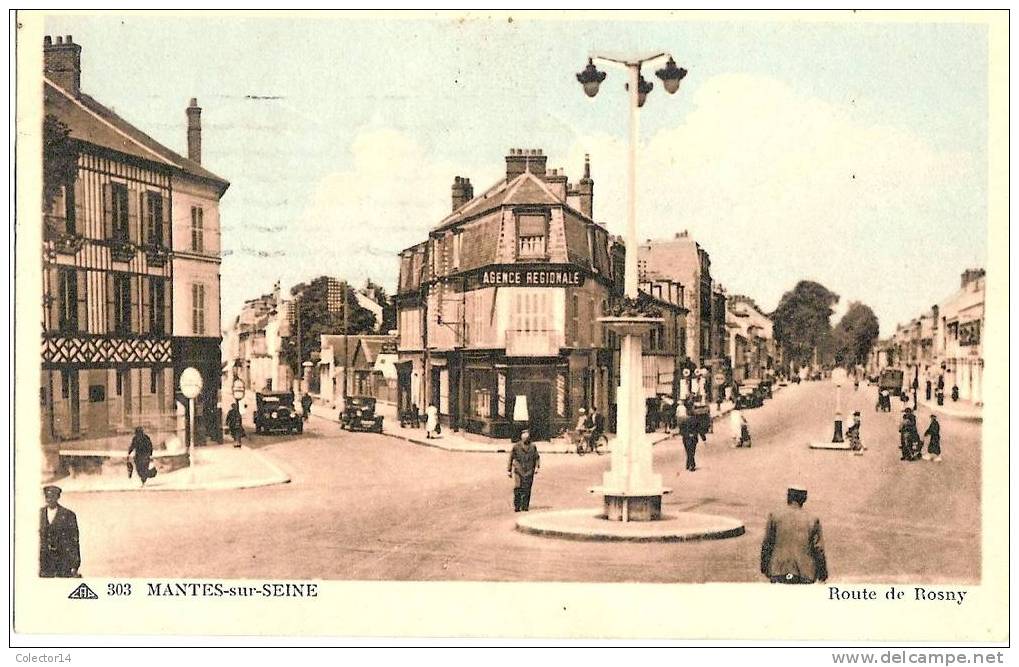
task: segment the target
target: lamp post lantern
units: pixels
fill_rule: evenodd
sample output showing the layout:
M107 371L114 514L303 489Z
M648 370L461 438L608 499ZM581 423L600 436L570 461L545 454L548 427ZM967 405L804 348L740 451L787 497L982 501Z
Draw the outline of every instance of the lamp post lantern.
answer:
M620 336L620 380L617 397L617 428L612 447L612 466L604 475L602 485L597 488L604 498L605 518L618 521L652 521L661 519L661 497L670 490L663 488L661 476L653 472L651 446L645 435L646 406L643 387L642 354L642 335L663 322L661 318L627 314L620 317L606 317L599 319L607 328ZM622 59L596 56L589 59L586 68L576 75L586 95L594 98L607 75L596 68L594 60L625 68L628 74L629 126L629 141L627 161L627 218L624 238L626 246L624 280L626 300L636 302L639 294L637 223L636 218L636 156L639 133L639 114L654 86L640 75L642 65L667 57L664 52L642 58ZM668 64L656 73L668 93L675 93L686 71L676 67L674 60L669 56Z

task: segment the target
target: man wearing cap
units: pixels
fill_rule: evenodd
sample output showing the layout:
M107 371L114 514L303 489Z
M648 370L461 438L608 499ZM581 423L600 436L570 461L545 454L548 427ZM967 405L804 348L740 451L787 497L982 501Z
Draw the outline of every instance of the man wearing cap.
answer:
M79 535L75 513L59 504L61 490L59 486L49 485L43 488L46 504L40 511L40 577L77 577L80 564Z
M150 438L145 434L142 426L137 426L127 453L128 458L134 455L134 466L143 487L147 479L155 476L155 470L150 468L150 463L153 452L153 445Z
M508 474L514 481L514 512L529 511L529 504L534 477L540 467L540 456L536 447L531 440L530 430L524 429L521 433L518 441L514 443L510 453L507 469Z
M828 574L820 520L802 508L808 496L804 485L795 484L787 489L787 506L769 514L761 551L761 573L770 578L771 583L802 584L827 581Z

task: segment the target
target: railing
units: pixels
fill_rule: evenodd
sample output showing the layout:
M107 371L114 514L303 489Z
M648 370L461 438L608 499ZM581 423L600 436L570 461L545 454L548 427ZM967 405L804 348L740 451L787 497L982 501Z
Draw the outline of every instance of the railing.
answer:
M562 332L555 330L506 330L506 356L554 356L559 354L560 348L564 345Z

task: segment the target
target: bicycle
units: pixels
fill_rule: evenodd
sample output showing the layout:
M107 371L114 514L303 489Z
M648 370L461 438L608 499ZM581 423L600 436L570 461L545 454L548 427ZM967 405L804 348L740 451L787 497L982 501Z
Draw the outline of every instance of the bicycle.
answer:
M601 449L607 446L608 442L607 438L604 433L600 433L596 436L590 431L579 431L575 430L570 432L571 442L575 446L577 454L581 456L589 452L593 452L600 456L602 452Z

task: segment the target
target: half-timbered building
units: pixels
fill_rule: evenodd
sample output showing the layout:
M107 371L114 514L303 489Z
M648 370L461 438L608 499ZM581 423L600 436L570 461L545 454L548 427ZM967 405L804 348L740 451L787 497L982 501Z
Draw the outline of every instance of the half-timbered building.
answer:
M123 449L134 426L144 426L157 444L179 433L175 389L180 371L191 364L200 367L205 385L200 403L215 405L219 389L219 309L218 202L229 183L154 140L80 90L80 47L69 38L46 39L44 45L44 110L47 122L67 133L65 156L74 161L49 204L44 201L41 399L42 439L48 467L54 467L63 442L75 441L75 448ZM218 239L202 253L180 253L184 241L179 237L189 211L180 212L181 193L198 191L212 214L204 214L205 237ZM204 276L191 284L209 284L201 303L183 293L176 274L191 276ZM203 327L195 331L195 319L181 320L181 302L204 312ZM204 272L181 269L181 261L198 254L208 267ZM203 339L205 343L190 347L174 342L179 329ZM215 432L215 425L210 418L203 431ZM207 369L200 364L206 355L212 359Z

